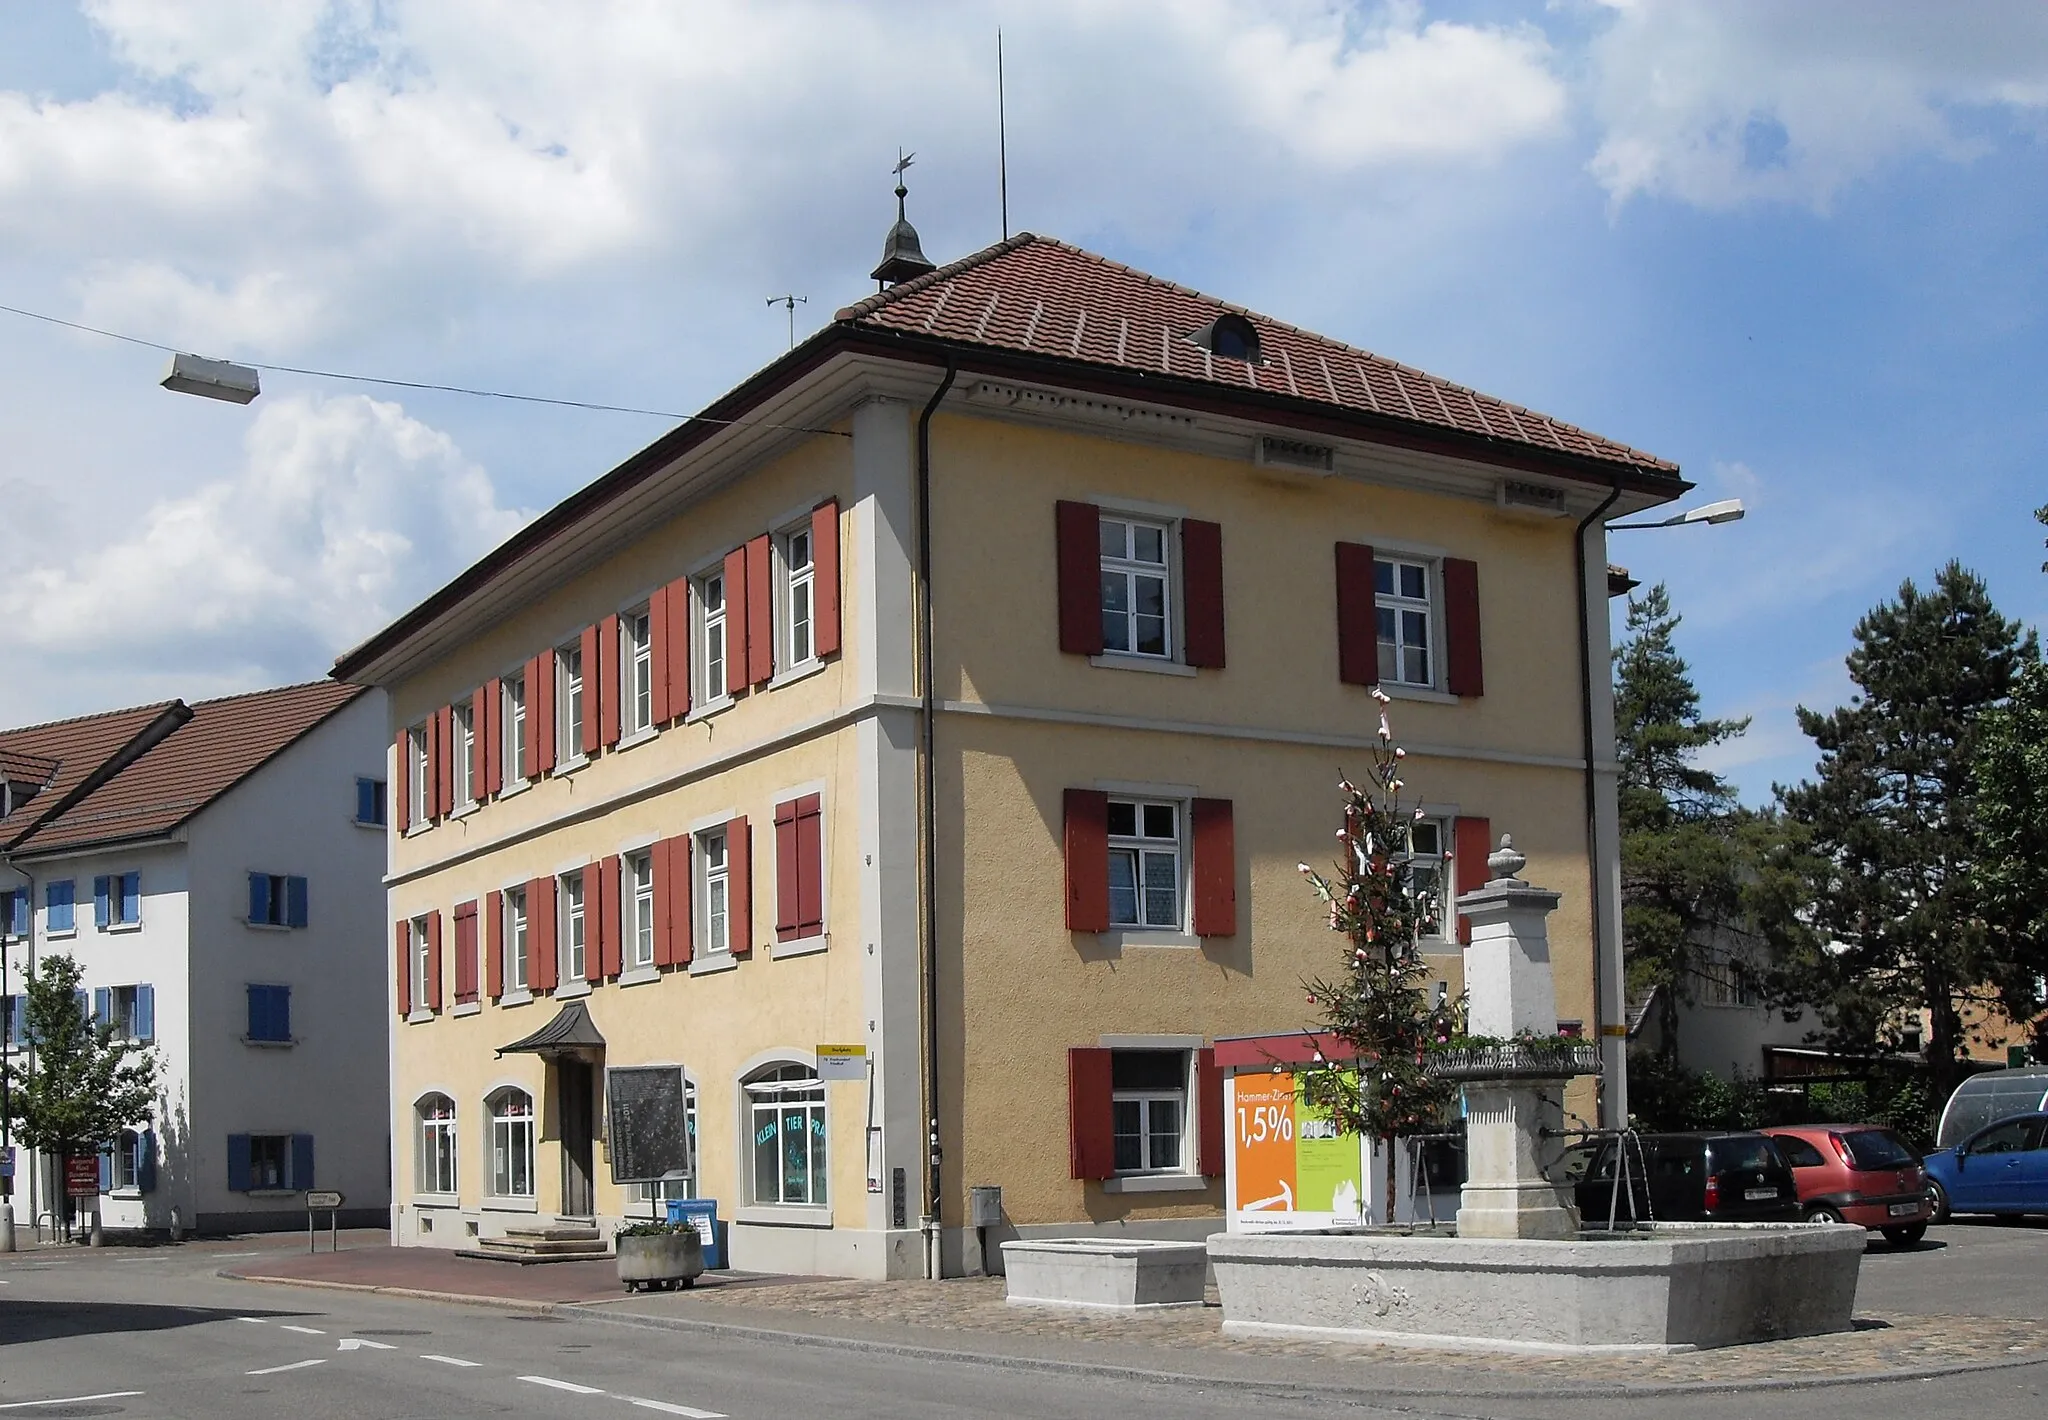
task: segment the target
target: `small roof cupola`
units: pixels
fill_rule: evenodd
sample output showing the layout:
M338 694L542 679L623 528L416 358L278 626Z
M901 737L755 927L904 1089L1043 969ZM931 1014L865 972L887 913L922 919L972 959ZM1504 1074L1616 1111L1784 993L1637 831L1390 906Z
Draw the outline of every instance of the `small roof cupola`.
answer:
M887 235L881 262L871 274L881 288L896 284L936 269L935 265L923 254L917 230L908 222L904 205L908 193L902 176L914 160L915 154L903 155L899 149L899 160L894 169L897 180L895 195L898 201L898 218Z

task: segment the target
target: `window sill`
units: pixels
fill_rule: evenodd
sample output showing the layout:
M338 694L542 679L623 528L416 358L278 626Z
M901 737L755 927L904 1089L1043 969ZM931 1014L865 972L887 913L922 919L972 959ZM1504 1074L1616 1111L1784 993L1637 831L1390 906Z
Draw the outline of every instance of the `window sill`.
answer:
M143 926L140 920L129 922L110 923L100 930L105 932L117 934L139 932Z
M591 762L590 757L580 753L566 760L558 760L551 772L554 777L563 777L575 774L587 767Z
M775 690L809 677L823 670L826 663L822 658L814 657L809 660L774 675L766 684L766 690Z
M500 790L495 797L501 801L525 792L531 787L532 780L528 778L519 778L505 784Z
M246 1035L240 1037L242 1043L249 1047L263 1049L292 1049L298 1042L297 1038L278 1040L253 1038Z
M1128 1194L1207 1191L1211 1181L1202 1177L1182 1174L1135 1174L1115 1176L1101 1181L1103 1192L1113 1194Z
M376 832L381 834L386 830L387 824L369 822L358 819L352 819L351 822L355 827Z
M482 1008L479 1002L471 1001L456 1004L450 1013L452 1017L462 1017L480 1014Z
M481 805L476 800L470 800L454 808L447 817L450 822L462 820L476 813Z
M1196 668L1169 659L1114 653L1105 653L1088 658L1090 665L1099 668L1144 672L1193 678L1199 674Z
M800 957L827 951L829 943L829 935L822 933L817 935L776 942L771 949L771 959L783 959Z
M736 702L732 694L728 692L693 709L686 713L680 723L690 725L709 718L731 708Z
M77 927L52 930L46 929L43 935L44 942L74 939L77 935ZM23 939L10 936L6 939L10 944Z
M622 987L627 987L650 983L660 980L661 973L654 965L631 967L616 978L616 984Z
M253 1198L290 1198L300 1196L301 1190L287 1188L252 1188L244 1191L246 1196Z
M1393 699L1448 705L1461 704L1461 698L1433 688L1389 682L1380 682L1378 688Z
M1200 947L1203 939L1191 933L1156 929L1121 927L1094 934L1099 944L1121 948L1160 948L1191 949Z
M530 1004L534 999L530 991L524 988L517 988L506 992L498 998L496 1004L502 1008L512 1008Z
M500 1212L535 1213L539 1212L536 1198L496 1197L485 1197L481 1203L481 1210L488 1212Z
M739 1208L732 1221L744 1224L830 1229L833 1225L830 1207L823 1205L757 1205Z
M694 955L688 967L689 974L693 976L712 974L732 970L738 965L738 959L732 956L729 951Z
M580 977L564 981L555 988L553 995L556 1000L574 999L590 995L592 988L588 980Z
M266 932L273 932L280 933L295 930L286 924L251 920L244 917L243 923L248 929Z
M420 836L430 831L433 825L431 820L414 819L400 835L401 838L411 838Z
M450 1208L459 1207L459 1196L455 1194L431 1193L416 1193L412 1201L414 1206L424 1208Z
M622 737L612 748L616 751L624 751L653 740L657 737L657 729L651 725L636 730Z
M438 1013L432 1008L421 1006L413 1009L405 1018L406 1024L417 1024L433 1021Z
M127 1200L131 1201L140 1200L145 1196L138 1187L127 1186L114 1188L107 1193L108 1197L117 1200Z

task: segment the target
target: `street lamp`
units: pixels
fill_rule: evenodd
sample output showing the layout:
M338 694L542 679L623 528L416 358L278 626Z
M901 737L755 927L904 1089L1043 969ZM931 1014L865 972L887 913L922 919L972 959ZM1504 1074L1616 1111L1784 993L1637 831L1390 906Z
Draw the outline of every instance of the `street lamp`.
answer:
M224 361L211 360L185 353L174 353L160 384L171 391L247 405L261 392L257 369Z
M1719 501L1681 512L1664 519L1647 523L1607 524L1607 531L1628 530L1644 530L1697 524L1712 525L1740 521L1745 515L1745 509L1739 498Z

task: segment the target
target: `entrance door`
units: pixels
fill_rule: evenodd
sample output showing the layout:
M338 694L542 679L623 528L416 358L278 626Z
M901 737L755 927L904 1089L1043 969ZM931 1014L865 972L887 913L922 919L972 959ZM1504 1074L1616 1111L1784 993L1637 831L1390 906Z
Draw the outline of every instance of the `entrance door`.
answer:
M594 1217L593 1164L593 1072L588 1062L564 1057L557 1065L563 1165L561 1215L573 1217Z

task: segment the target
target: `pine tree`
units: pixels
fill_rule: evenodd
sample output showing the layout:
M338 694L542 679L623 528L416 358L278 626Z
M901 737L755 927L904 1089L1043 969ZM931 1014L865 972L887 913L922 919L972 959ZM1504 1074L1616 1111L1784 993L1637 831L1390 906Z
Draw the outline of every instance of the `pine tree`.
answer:
M119 1039L114 1022L93 1023L80 1004L81 969L70 956L58 954L43 957L38 975L27 984L24 1032L35 1048L32 1068L24 1056L8 1063L15 1135L32 1147L52 1155L92 1154L116 1140L121 1130L151 1118L156 1100L160 1062L154 1050Z
M1360 786L1341 776L1338 787L1344 801L1341 855L1328 878L1303 863L1299 869L1328 911L1328 926L1346 938L1342 975L1334 980L1319 977L1307 984L1309 1002L1324 1010L1324 1032L1347 1045L1358 1061L1356 1076L1340 1061L1304 1075L1303 1101L1326 1114L1339 1130L1379 1141L1387 1161L1384 1219L1392 1222L1396 1203L1395 1146L1399 1137L1437 1129L1443 1124L1457 1087L1427 1072L1424 1056L1455 1033L1454 1007L1430 1001L1425 985L1431 972L1420 951L1420 938L1439 929L1440 894L1419 882L1413 868L1410 829L1421 813L1403 808L1401 768L1407 752L1395 745L1384 708L1389 698L1375 688L1374 697L1383 707L1367 784Z
M1847 705L1824 715L1800 706L1799 723L1821 752L1815 780L1777 789L1785 811L1807 834L1812 943L1791 955L1779 976L1782 995L1814 1004L1831 1045L1848 1054L1895 1050L1924 1009L1927 1020L1924 1047L1933 1095L1944 1100L1962 1075L1967 1010L2000 1007L2000 989L2017 964L1985 920L1977 827L1977 765L1988 713L2008 698L2022 669L2038 660L2037 638L1995 611L1982 580L1952 561L1924 594L1909 580L1894 601L1880 604L1859 621L1847 667L1858 692Z

